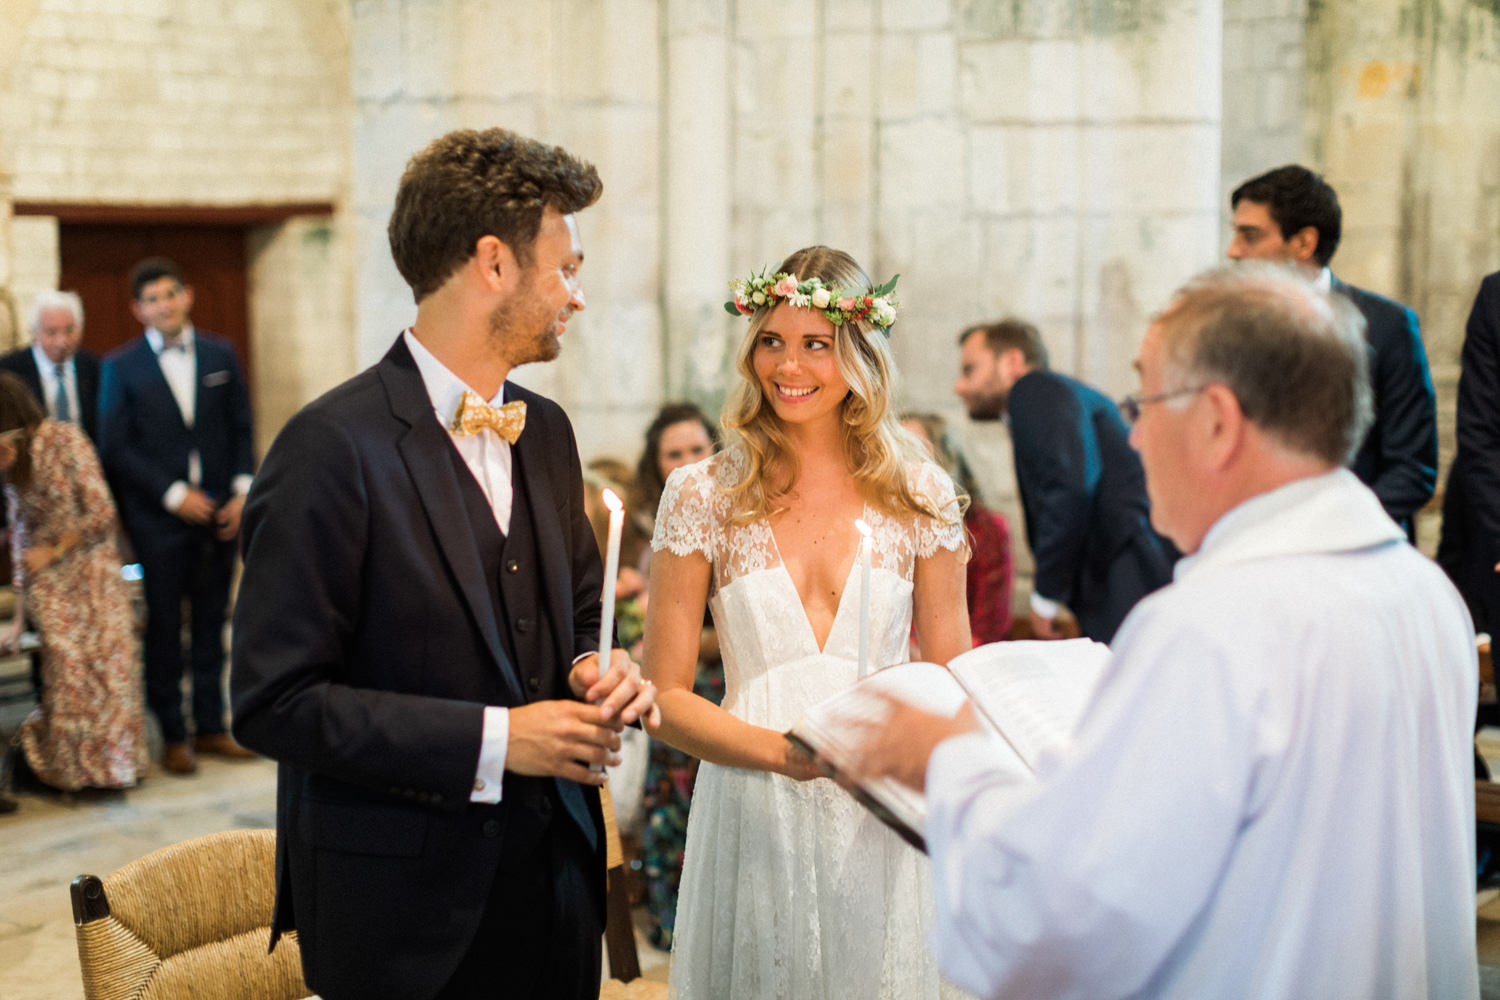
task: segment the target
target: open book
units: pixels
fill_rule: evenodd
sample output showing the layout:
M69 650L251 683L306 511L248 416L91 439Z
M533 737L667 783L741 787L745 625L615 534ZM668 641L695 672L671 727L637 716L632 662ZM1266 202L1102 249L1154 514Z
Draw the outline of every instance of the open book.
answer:
M899 664L876 672L850 688L811 707L785 737L822 763L831 777L848 766L861 727L881 723L889 708L879 695L887 694L932 713L955 716L970 699L993 744L996 759L1021 780L1030 780L1040 756L1065 747L1110 655L1108 646L1086 639L1075 640L999 642L980 646L953 659L947 668L926 661ZM890 778L880 778L853 790L854 796L910 843L925 852L923 833L926 806L922 794Z

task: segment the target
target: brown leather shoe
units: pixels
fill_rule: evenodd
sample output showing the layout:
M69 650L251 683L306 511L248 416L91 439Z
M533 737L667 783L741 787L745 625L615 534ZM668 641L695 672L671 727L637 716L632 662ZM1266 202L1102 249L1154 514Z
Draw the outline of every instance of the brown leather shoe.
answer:
M257 757L255 753L239 744L227 733L217 733L197 736L194 742L194 747L199 754L212 754L232 759L247 759Z
M162 760L162 765L165 770L178 774L191 774L197 771L197 762L192 748L185 742L175 742L165 744Z

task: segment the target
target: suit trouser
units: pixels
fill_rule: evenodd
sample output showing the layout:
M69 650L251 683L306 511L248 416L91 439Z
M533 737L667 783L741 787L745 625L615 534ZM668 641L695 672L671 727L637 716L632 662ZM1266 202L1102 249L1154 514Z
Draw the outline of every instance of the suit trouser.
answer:
M557 816L529 862L516 868L499 867L488 903L476 934L453 976L434 1000L597 1000L601 975L602 906L601 861L588 847L581 832L563 816Z
M147 617L144 651L147 703L158 720L166 743L183 742L187 734L182 708L181 678L183 673L182 608L184 598L189 602L191 635L189 653L192 681L192 711L196 733L203 735L225 732L222 681L225 657L223 632L226 620L236 544L218 541L206 527L165 542L153 539L131 539L142 568Z

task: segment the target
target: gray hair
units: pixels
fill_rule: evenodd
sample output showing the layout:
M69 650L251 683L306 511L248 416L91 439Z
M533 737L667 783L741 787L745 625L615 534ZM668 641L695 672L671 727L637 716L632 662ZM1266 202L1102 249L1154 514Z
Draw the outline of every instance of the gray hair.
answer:
M1212 383L1222 384L1233 393L1247 419L1290 449L1338 465L1348 464L1374 419L1364 318L1345 296L1323 293L1293 268L1273 261L1244 261L1203 272L1184 285L1156 321L1162 331L1164 390L1184 389Z
M41 313L46 310L60 308L69 310L77 327L81 330L84 325L84 310L81 298L76 292L48 290L39 293L33 298L30 309L28 329L34 334L40 329Z

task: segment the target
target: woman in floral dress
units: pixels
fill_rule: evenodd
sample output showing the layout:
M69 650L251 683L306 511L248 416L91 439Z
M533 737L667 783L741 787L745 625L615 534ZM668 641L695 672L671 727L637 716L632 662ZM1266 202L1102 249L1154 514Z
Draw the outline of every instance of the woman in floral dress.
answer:
M146 768L141 671L129 599L116 546L116 512L93 447L76 423L47 420L25 383L10 373L0 373L0 469L4 474L18 612L0 647L16 649L24 617L29 617L41 634L42 701L22 725L18 743L27 765L39 780L60 790L130 787Z

